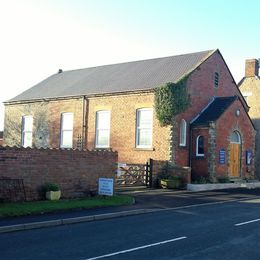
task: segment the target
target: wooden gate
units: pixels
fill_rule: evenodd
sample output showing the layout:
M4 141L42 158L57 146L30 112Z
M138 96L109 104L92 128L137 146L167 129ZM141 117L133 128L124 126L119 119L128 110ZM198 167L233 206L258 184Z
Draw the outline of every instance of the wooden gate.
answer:
M234 143L230 143L230 162L229 171L230 177L234 177L236 178L240 177L240 144Z
M118 170L116 178L116 185L120 187L133 186L144 186L151 187L152 185L152 159L151 159L145 164L128 164L121 166L118 167Z

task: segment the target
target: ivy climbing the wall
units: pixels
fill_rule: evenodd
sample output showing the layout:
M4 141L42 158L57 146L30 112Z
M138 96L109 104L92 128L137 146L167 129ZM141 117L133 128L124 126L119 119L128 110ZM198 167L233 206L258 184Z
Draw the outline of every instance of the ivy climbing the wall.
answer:
M165 126L169 125L173 122L173 118L177 115L185 111L189 107L190 103L190 98L188 94L186 84L188 77L188 75L176 83L169 82L164 85L159 87L155 89L155 109L157 118L159 121L161 126Z

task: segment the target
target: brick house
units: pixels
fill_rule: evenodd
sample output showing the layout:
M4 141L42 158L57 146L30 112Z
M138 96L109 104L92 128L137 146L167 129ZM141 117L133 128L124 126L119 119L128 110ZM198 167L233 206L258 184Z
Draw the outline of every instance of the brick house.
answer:
M191 166L193 178L200 176L210 177L214 182L217 177L226 176L235 178L254 177L254 169L252 160L246 160L246 155L254 155L254 140L255 130L247 113L249 109L234 80L219 50L210 50L196 53L89 68L64 72L61 70L33 87L5 103L5 121L4 144L9 146L20 145L25 146L70 148L103 149L111 148L117 151L119 162L126 163L144 163L149 157L155 160L170 161L177 166ZM186 87L190 98L190 106L182 113L177 116L172 124L162 127L157 119L154 104L155 88L170 82L177 82L187 75Z
M245 75L238 84L239 87L246 101L250 108L249 114L253 122L257 132L256 133L256 151L255 158L256 176L259 180L260 176L260 88L259 65L259 60L255 59L249 59L245 61Z

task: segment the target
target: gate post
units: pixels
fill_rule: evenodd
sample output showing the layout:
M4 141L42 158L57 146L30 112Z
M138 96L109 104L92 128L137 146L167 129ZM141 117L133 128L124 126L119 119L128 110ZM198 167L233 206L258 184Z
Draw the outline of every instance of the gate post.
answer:
M149 184L149 167L150 167L148 162L147 160L145 167L145 186L147 187Z
M152 176L153 168L153 159L149 158L149 187L151 188L153 185L153 180Z

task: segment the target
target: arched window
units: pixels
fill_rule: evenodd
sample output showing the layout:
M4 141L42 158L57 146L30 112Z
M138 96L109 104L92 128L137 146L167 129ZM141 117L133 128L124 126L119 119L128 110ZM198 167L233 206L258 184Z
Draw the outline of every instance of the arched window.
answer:
M180 125L180 143L179 141L180 146L186 146L186 132L187 124L185 120L183 119L182 118Z
M233 131L230 137L230 141L231 143L235 143L240 144L241 142L241 140L240 135L238 131L234 131L234 133Z
M202 136L198 136L196 140L196 156L204 156L204 137Z

